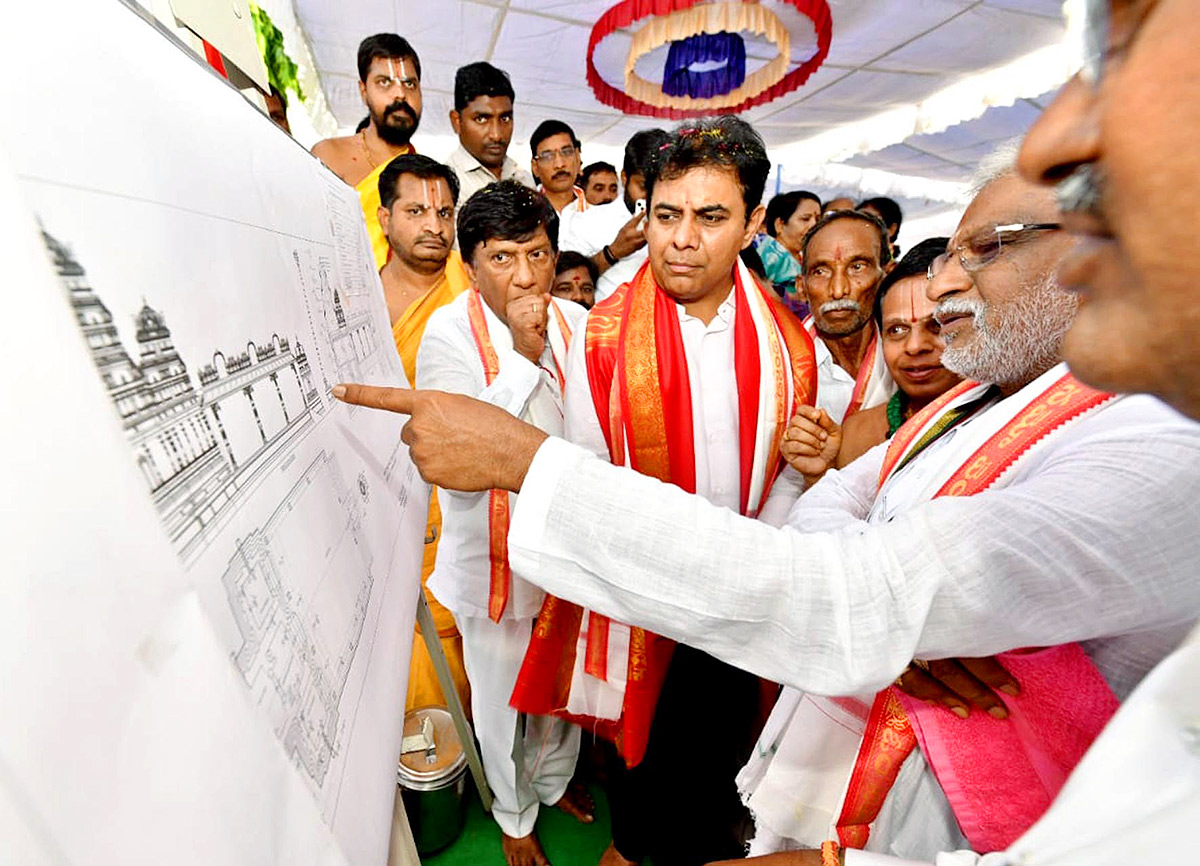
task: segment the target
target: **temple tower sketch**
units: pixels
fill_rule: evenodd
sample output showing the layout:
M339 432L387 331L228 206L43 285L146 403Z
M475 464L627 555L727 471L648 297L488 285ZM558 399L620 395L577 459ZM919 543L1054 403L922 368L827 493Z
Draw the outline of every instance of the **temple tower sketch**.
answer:
M112 314L89 280L85 270L65 244L43 231L47 251L66 290L93 359L133 447L135 462L152 494L155 505L176 549L186 558L204 544L206 536L292 439L311 425L314 415L324 411L304 346L279 335L230 351L215 350L210 361L199 369L196 383L176 348L165 315L145 301L133 320L136 358L124 344Z

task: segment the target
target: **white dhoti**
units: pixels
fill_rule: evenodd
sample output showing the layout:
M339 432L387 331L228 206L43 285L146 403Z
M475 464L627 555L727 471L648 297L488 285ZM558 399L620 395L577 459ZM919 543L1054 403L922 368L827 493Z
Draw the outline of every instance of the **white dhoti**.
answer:
M465 670L471 686L471 703L476 736L479 742L485 775L494 795L493 817L506 835L519 838L532 833L540 804L553 805L564 795L575 768L580 744L580 728L555 717L524 715L508 704L530 639L533 618L505 619L496 624L486 617L455 615L455 620L462 637Z

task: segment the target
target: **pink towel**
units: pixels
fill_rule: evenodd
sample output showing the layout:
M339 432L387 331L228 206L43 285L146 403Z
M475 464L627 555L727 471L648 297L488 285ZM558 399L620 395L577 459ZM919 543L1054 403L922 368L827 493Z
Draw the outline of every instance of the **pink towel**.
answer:
M974 850L981 853L1001 850L1009 846L1044 813L1078 761L1118 707L1118 701L1101 675L1077 643L1028 652L1014 651L998 657L1020 684L1020 696L1001 695L1009 711L1008 720L998 720L976 709L964 720L946 710L900 694L921 748L948 799L961 828Z

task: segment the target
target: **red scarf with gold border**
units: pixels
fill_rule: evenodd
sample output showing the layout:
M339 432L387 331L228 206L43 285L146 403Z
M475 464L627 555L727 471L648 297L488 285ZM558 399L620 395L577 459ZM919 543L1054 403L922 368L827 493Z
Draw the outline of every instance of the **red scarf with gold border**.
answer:
M585 337L589 385L612 462L676 485L691 494L697 490L690 382L676 302L658 287L647 262L634 279L592 310ZM735 274L734 367L738 393L740 511L755 517L783 465L778 447L787 424L799 404L812 404L816 390L816 369L812 342L798 321L752 278L740 263ZM521 711L570 717L614 741L629 767L638 764L644 755L654 711L674 648L674 642L639 628L630 628L627 677L620 719L598 719L566 713L584 611L578 606L548 595L538 618L511 703ZM605 680L608 655L608 619L590 614L584 664L585 674Z

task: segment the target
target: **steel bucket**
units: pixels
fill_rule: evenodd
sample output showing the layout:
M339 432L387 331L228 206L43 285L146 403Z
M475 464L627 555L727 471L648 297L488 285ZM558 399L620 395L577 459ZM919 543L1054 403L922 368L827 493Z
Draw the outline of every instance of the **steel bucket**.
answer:
M425 855L440 850L453 842L461 832L465 821L467 768L466 757L448 709L440 706L428 706L414 709L406 714L404 729L405 750L401 755L398 768L398 782L418 853Z

